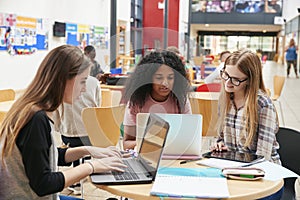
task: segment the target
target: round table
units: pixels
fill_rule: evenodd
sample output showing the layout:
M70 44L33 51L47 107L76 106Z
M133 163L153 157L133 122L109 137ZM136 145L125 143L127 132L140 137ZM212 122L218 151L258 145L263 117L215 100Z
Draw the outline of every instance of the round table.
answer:
M263 179L255 181L249 181L235 180L227 179L228 186L230 197L225 199L236 200L251 200L260 198L268 196L278 191L283 187L284 182L283 180L273 181L265 180ZM107 191L113 194L124 197L131 198L136 200L140 199L141 200L147 199L148 200L160 200L159 196L151 196L150 191L152 187L152 184L135 184L131 185L95 185L99 188ZM205 167L199 165L194 162L190 162L183 165L179 164L180 160L174 161L166 160L162 160L160 165L176 167L196 168L199 167ZM165 199L173 199L171 198L164 198Z

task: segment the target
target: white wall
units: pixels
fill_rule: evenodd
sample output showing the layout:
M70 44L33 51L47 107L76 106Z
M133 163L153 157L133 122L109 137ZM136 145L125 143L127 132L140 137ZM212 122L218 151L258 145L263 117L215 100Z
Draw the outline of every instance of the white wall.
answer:
M283 0L283 10L282 15L284 19L286 19L287 22L299 15L297 8L300 8L300 1L298 0Z
M44 0L11 0L7 1L0 1L0 13L9 13L27 17L49 19L49 50L50 50L59 45L65 44L65 38L58 38L52 37L52 26L54 21L66 22L100 26L105 26L110 27L110 0ZM24 89L30 82L33 78L39 65L44 57L49 51L38 51L31 55L25 55L11 56L5 51L0 51L0 89L10 88L15 89ZM130 15L130 0L118 0L117 5L117 18L128 21L129 23ZM109 55L109 50L97 50L97 55L96 59L102 64L104 59L103 58L104 54Z

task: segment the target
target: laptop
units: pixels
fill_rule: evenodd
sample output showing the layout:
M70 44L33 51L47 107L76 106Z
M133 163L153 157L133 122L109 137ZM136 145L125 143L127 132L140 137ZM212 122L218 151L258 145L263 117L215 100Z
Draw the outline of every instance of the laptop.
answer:
M168 135L164 149L162 159L168 159L172 160L177 159L196 159L202 157L201 153L202 133L202 115L198 114L163 114L157 113L155 114L168 122L170 126ZM142 136L144 131L147 120L149 116L149 113L137 113L137 149L140 148Z
M144 133L144 136L137 157L124 158L123 160L127 167L125 172L118 172L98 173L90 175L91 181L96 184L130 184L147 183L151 183L155 178L163 150L167 136L169 128L169 123L158 116L154 114L150 114L147 123Z

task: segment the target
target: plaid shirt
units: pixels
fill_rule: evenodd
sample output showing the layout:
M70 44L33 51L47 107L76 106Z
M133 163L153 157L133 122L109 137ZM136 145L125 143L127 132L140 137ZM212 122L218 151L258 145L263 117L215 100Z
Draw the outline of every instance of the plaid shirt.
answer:
M279 156L276 149L280 148L275 135L278 130L277 116L275 107L273 104L271 99L259 91L258 96L258 124L257 131L249 147L244 147L247 135L244 126L244 119L242 118L244 109L243 107L238 109L234 106L233 101L231 103L231 107L225 118L225 124L221 133L220 133L218 141L223 141L229 150L236 151L244 151L253 153L264 156L266 160L279 164L281 164Z

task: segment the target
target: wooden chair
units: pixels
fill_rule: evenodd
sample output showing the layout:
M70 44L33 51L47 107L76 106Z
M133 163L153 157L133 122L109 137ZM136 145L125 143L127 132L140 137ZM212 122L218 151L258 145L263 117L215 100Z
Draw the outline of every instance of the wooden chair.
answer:
M15 99L15 91L12 89L3 89L5 90L0 90L0 102L6 101L10 101Z
M280 76L276 75L273 78L273 85L274 95L270 98L274 101L278 102L280 110L283 126L284 124L285 126L284 119L281 103L279 100L279 98L281 94L285 81L285 77L284 76Z
M117 90L103 89L101 89L101 94L102 98L101 103L101 107L105 107L118 106L120 103L122 96L122 92Z
M6 114L6 112L0 111L0 125L4 119L4 118Z
M200 99L194 98L190 98L190 101L193 115L194 114L201 114L203 118L202 131L202 136L217 136L217 129L216 125L218 117L218 100Z
M298 152L300 140L300 133L299 131L288 128L280 127L278 133L276 134L276 138L280 146L278 152L280 156L280 159L282 163L282 166L300 175L300 156L296 153L294 152ZM283 200L290 199L295 199L295 190L294 186L296 178L287 178L285 179L284 180L284 190L283 195L281 199Z
M193 61L195 66L201 66L204 60L204 57L202 56L195 56L194 58L193 56Z
M118 144L120 137L120 126L122 122L124 117L125 105L117 105L119 106L107 107L90 107L82 109L82 119L90 140L93 146L103 147L114 146Z
M221 88L221 84L219 83L206 83L208 84L203 84L197 87L196 92L220 92Z

